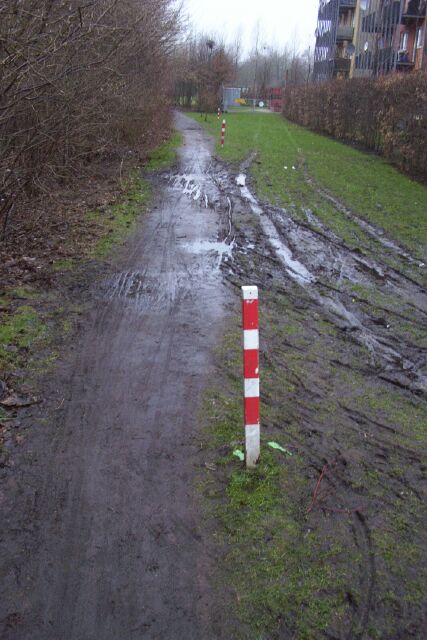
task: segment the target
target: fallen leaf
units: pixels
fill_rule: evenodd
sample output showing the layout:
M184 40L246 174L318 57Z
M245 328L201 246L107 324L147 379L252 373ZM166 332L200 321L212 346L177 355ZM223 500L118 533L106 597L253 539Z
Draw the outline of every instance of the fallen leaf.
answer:
M271 441L272 442L268 442L268 446L269 446L274 449L278 450L287 454L290 456L294 455L290 451L283 447L279 444L277 442Z

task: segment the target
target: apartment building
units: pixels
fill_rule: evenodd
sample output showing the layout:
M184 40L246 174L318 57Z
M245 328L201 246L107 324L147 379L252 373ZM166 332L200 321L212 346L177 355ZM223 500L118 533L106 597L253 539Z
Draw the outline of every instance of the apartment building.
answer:
M333 78L362 77L386 74L392 72L405 72L426 68L427 55L426 28L426 0L320 0L317 25L314 70L314 81L320 81Z

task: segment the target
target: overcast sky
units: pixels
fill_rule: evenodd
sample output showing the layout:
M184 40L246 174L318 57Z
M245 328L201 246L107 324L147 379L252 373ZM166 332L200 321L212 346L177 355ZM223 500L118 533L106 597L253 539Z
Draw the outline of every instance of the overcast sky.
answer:
M261 30L260 45L265 46L275 45L280 48L295 41L301 50L309 45L314 46L314 32L316 28L318 0L184 0L184 8L194 26L197 31L221 33L227 40L232 40L234 35L241 29L242 43L245 53L250 50L256 23L259 19Z

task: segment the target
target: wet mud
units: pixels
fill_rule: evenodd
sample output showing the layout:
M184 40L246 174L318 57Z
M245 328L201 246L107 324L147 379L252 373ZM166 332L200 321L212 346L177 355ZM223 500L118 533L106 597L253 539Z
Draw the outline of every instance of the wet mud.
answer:
M400 310L407 310L406 320L421 328L425 326L427 309L427 289L384 263L378 253L375 257L361 254L351 249L331 232L326 230L312 212L307 210L307 224L295 219L285 210L272 207L267 204L262 207L246 185L246 174L240 173L235 180L240 192L240 199L249 204L251 210L259 219L260 226L282 264L287 276L299 284L316 304L336 322L339 327L352 333L352 338L368 349L372 364L381 368L381 374L398 385L423 394L427 394L427 350L393 333L393 314L402 315ZM342 283L358 285L378 291L384 290L394 301L396 311L379 309L374 300L366 309L358 306L351 291L341 287ZM398 245L379 235L382 244L394 252L398 251ZM369 229L370 234L374 232L373 226L358 220ZM401 258L413 260L403 251Z
M413 580L419 557L412 555L403 576L379 554L376 532L391 527L396 509L414 529L401 535L412 549L421 546L422 532L418 517L425 484L422 458L412 431L386 407L371 412L365 402L372 388L425 414L427 394L427 290L405 265L419 266L391 240L363 221L366 233L380 238L376 253L352 249L307 208L304 221L286 210L257 201L248 173L253 156L236 171L212 157L212 142L193 121L179 115L177 122L185 137L178 168L156 177L157 204L101 285L93 290L94 306L71 358L65 359L52 384L54 391L66 400L30 444L32 460L24 472L8 475L3 490L2 557L7 556L0 606L0 630L5 640L76 640L152 638L232 638L234 624L223 612L230 595L213 587L217 551L203 524L193 487L196 470L204 464L197 414L203 389L216 376L211 351L221 340L225 318L236 311L240 284L258 284L266 323L262 331L262 367L284 373L263 386L263 403L269 408L265 429L283 433L288 446L305 458L303 489L295 483L295 498L310 505L309 491L323 473L325 494L310 512L311 524L326 540L332 531L349 555L336 561L336 570L347 575L348 600L344 619L317 637L343 640L421 638L423 621L418 604L412 606L403 596L405 580ZM293 639L293 629L282 627L271 638ZM398 544L398 532L392 530L390 547Z

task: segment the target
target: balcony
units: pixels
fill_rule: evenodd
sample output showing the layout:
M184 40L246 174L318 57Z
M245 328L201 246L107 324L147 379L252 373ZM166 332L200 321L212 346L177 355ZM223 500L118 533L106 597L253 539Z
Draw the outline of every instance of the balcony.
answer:
M356 6L356 0L340 0L339 7L340 11L344 11L348 9L354 9Z
M316 47L330 47L334 45L335 43L333 38L333 34L330 32L328 32L320 36L316 39Z
M419 22L425 18L426 14L426 2L418 0L410 0L407 4L403 12L401 19L401 24L405 25L409 25L416 21Z
M337 6L336 4L337 0L334 1L336 2L330 2L327 4L320 7L318 13L318 19L321 20L332 20L335 18L336 14Z
M337 28L336 40L338 41L342 41L344 40L348 41L352 41L354 32L354 27L352 26L338 25Z
M334 60L334 75L343 74L348 75L350 71L351 61L349 58L345 58L337 57Z
M396 63L396 69L399 71L410 71L415 67L415 63L413 62L407 62L399 61L399 59Z
M400 0L393 0L388 2L385 2L382 13L382 25L388 25L387 28L389 29L391 25L396 25L399 23L400 11Z

